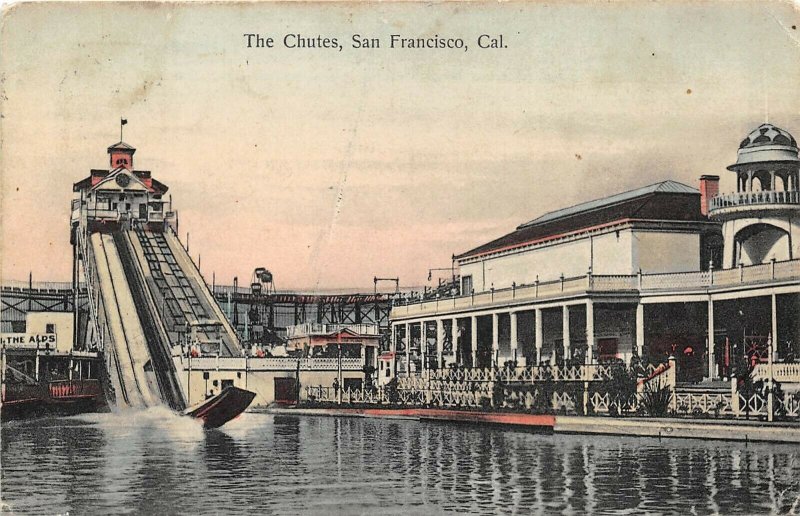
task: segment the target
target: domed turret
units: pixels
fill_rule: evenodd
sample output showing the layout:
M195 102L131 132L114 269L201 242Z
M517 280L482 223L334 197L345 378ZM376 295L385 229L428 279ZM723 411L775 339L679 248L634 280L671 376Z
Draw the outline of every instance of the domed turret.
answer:
M797 218L800 207L800 161L796 139L788 132L766 122L754 130L739 144L736 163L726 167L737 175L737 193L716 196L712 199L709 214L712 219L723 223L724 247L723 267L729 268L739 264L748 265L763 263L773 260L789 260L800 254L800 242L790 237L799 231Z
M750 133L740 144L736 163L726 168L733 171L746 170L757 164L770 164L774 165L783 163L796 165L800 162L796 140L789 132L770 124L765 123Z

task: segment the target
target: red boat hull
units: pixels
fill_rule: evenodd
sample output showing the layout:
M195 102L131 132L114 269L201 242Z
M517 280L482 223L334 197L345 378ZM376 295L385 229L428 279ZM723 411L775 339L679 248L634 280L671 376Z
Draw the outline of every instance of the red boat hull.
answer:
M255 397L255 393L235 387L227 387L217 395L205 400L202 404L187 410L184 414L187 416L202 420L205 428L218 428L239 415L247 409Z
M3 421L49 416L73 415L82 413L99 411L105 409L105 402L99 382L95 380L73 380L52 382L46 385L4 385L0 415Z

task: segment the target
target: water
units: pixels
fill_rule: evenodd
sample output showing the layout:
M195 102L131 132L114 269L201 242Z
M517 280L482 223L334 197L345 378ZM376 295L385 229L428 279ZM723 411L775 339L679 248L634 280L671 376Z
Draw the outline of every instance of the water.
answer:
M800 512L800 449L795 446L607 437L551 436L492 428L391 420L279 416L247 413L221 430L204 431L196 422L159 409L121 414L99 414L3 424L2 431L2 497L4 510L20 514L179 514L367 514L507 513L620 514L665 513L678 514Z

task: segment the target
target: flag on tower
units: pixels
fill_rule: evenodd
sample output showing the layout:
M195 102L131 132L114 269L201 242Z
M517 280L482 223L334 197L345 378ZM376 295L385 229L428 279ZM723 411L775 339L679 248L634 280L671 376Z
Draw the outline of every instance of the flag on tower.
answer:
M121 121L121 125L126 125L128 123L127 119L122 118Z

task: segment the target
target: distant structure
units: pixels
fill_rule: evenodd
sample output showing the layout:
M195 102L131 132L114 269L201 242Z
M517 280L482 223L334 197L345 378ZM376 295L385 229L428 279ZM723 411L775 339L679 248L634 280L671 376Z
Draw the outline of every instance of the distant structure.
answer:
M410 302L392 309L392 356L399 377L424 374L427 370L453 367L482 368L547 364L593 364L617 361L660 364L671 355L677 358L679 381L697 382L729 377L732 362L743 356L754 363L766 362L771 347L776 360L790 362L800 356L800 199L798 176L800 165L796 140L786 131L765 123L741 142L736 163L727 168L737 174L737 193L719 195L719 175L702 175L698 189L670 180L547 213L519 226L510 233L455 256L460 275L460 295Z
M170 207L165 211L166 202L163 197L168 189L166 185L153 178L150 171L135 170L133 156L137 149L122 141L108 147L110 169L92 169L89 176L73 185L73 191L77 194L73 202L73 224L78 225L77 212L82 205L90 231L100 231L107 232L139 225L154 230L163 230L165 221L169 221L177 217Z
M179 411L217 395L228 387L237 387L255 392L255 406L274 402L297 403L301 395L299 385L361 385L370 377L364 368L366 361L375 364L375 344L379 339L378 330L361 341L369 341L354 357L349 335L335 335L343 344L343 356L288 356L283 345L281 356L261 347L281 340L275 330L276 309L281 300L275 290L272 274L262 267L255 270L251 285L242 292L236 287L215 298L215 285L208 284L178 236L178 215L165 195L169 187L134 166L135 148L122 140L108 147L109 169L91 169L89 176L73 184L70 227L73 252L72 302L76 349L90 351L98 355L103 371L99 376L109 405L140 407L164 404ZM257 339L242 339L235 325L245 307L245 336L250 322ZM320 303L315 312L319 320L325 318L323 302L315 298L307 303ZM296 309L304 303L292 298L295 321L306 316ZM356 309L356 322L363 321Z

